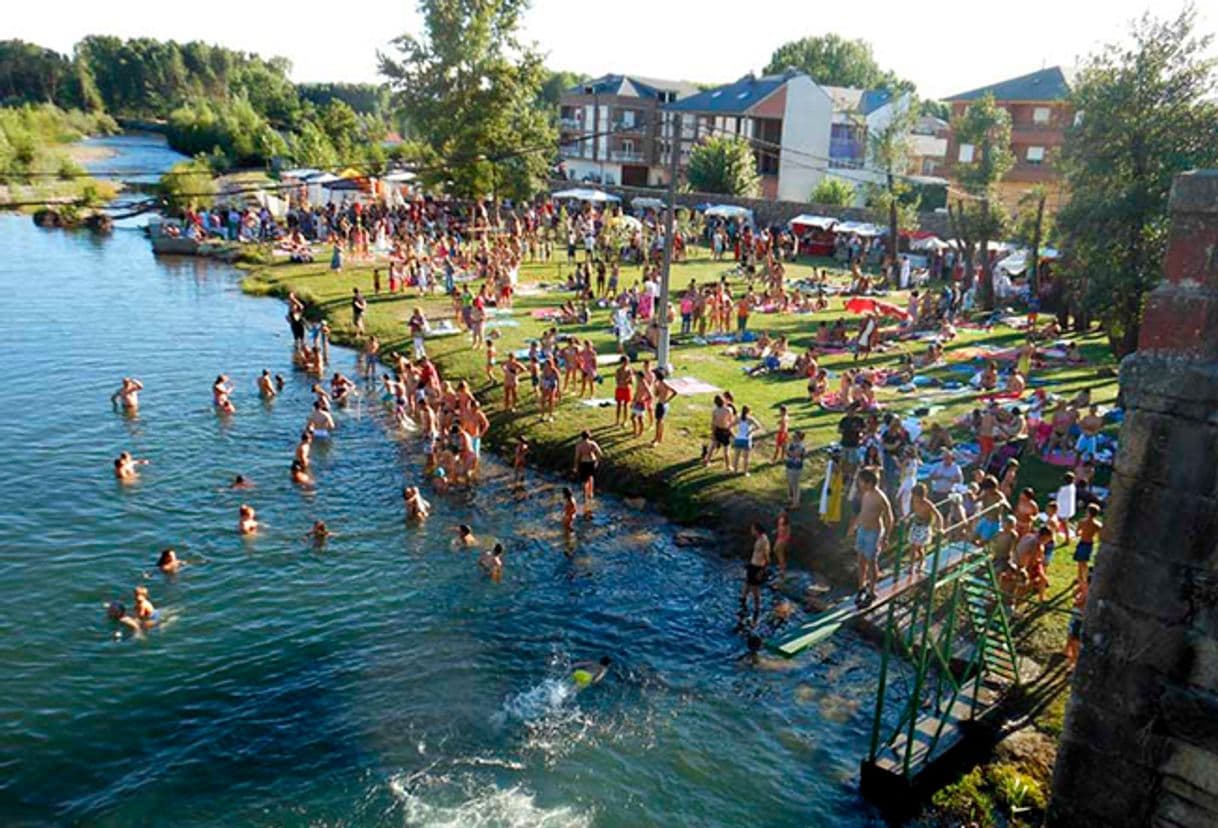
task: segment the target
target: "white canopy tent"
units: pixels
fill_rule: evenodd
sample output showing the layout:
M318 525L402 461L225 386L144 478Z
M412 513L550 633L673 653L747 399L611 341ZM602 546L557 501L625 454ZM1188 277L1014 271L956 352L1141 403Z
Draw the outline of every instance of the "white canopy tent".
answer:
M911 250L916 251L940 251L949 249L953 246L937 237L932 236L912 241L910 245Z
M632 208L636 210L644 210L648 209L657 210L661 210L666 207L666 203L660 198L639 196L631 199L630 203Z
M823 230L830 230L839 224L839 220L835 218L810 214L801 214L791 219L788 223L791 228L802 227L808 227Z
M856 235L862 237L876 237L884 234L885 230L877 225L865 222L847 221L836 225L834 229L836 233L850 235Z
M721 204L708 206L704 212L705 217L710 218L721 218L727 220L733 220L742 219L746 221L750 227L754 225L754 215L752 210L741 206Z
M620 202L620 198L596 189L586 188L573 188L552 193L552 198L560 200L575 200L595 203Z

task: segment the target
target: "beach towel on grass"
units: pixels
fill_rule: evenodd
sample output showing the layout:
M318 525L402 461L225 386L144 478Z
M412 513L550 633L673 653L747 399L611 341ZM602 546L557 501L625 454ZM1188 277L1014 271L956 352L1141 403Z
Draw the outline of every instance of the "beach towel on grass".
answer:
M530 314L533 319L544 321L555 321L561 318L562 312L560 308L543 308L532 310Z
M614 406L615 402L613 399L601 398L580 399L580 404L584 406L598 408Z
M677 377L666 380L667 385L674 391L679 394L689 395L700 394L711 394L720 392L722 389L701 380L695 377Z
M462 331L455 327L450 320L443 320L430 327L426 334L427 337L441 337L455 335Z

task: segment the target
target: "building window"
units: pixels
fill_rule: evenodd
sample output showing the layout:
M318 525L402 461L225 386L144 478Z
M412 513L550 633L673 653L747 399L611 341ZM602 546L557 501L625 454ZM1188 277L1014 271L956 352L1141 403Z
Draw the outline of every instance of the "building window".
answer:
M621 143L621 147L623 154L629 155L633 155L635 149L633 140L623 140Z
M958 159L961 163L971 163L974 158L974 146L970 144L960 144Z
M1033 110L1033 123L1037 125L1047 125L1050 120L1050 109L1047 107L1035 107Z
M1043 163L1045 155L1045 148L1042 146L1028 146L1026 156L1027 163L1037 165Z

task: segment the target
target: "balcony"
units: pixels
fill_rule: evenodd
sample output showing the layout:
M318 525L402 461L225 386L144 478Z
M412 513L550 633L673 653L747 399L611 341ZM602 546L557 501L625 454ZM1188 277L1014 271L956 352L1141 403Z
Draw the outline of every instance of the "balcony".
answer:
M619 162L632 163L643 163L647 160L641 151L614 150L609 153L610 160Z
M583 131L583 119L567 117L561 117L558 122L563 129L578 131Z
M592 158L591 149L586 154L582 145L576 144L560 144L559 149L559 154L561 158L577 159Z
M611 122L611 129L615 132L642 133L644 128L641 122L637 120L628 122L622 119L618 119Z

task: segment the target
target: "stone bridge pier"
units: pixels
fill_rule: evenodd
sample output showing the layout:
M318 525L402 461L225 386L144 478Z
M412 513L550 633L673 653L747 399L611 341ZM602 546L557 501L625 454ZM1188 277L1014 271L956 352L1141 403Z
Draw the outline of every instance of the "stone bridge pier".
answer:
M1176 179L1171 198L1171 228L1163 283L1149 296L1138 351L1123 362L1120 379L1127 412L1085 620L1084 647L1074 677L1055 773L1049 823L1055 826L1218 826L1218 170L1185 173Z

